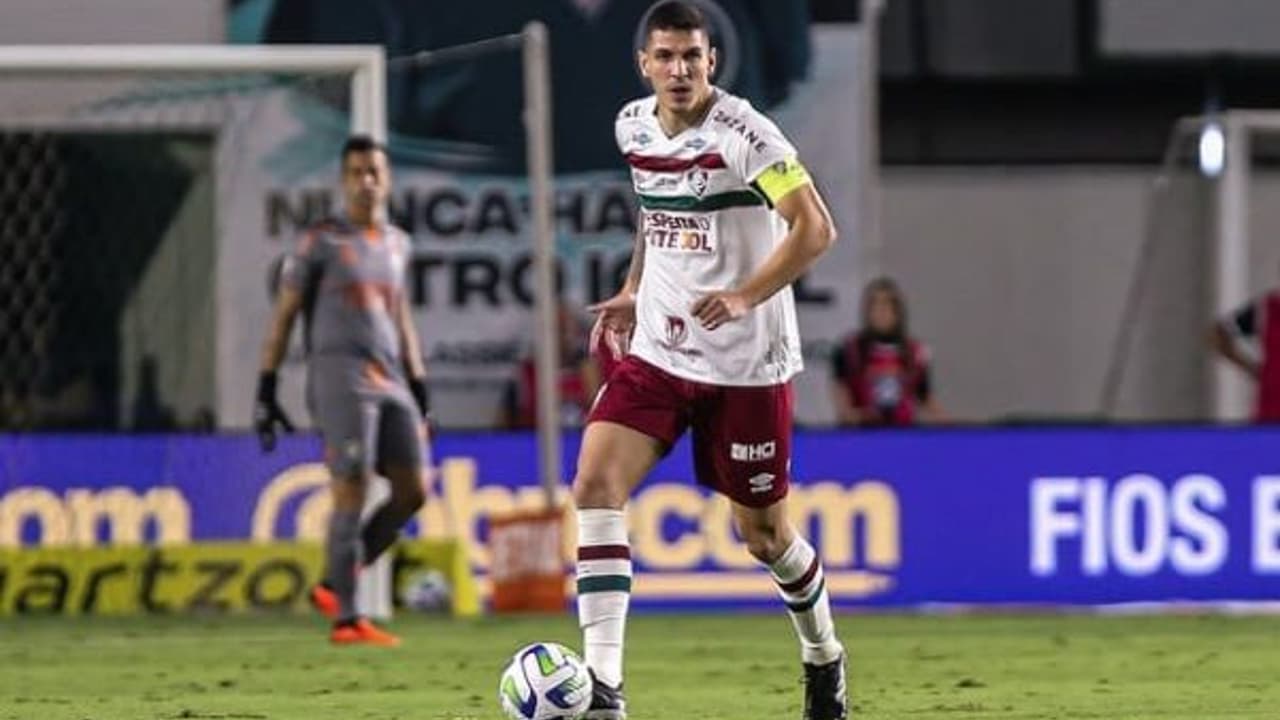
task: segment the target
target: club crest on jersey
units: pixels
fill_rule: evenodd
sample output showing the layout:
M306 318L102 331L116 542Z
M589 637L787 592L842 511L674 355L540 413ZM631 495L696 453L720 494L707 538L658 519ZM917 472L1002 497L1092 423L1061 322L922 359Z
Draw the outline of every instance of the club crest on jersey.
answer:
M688 337L688 327L685 319L677 316L666 315L665 338L658 340L656 344L669 352L680 354L689 357L698 357L702 355L702 350L683 346Z
M688 333L686 321L681 317L667 315L666 332L668 344L672 346L681 346L687 337Z
M690 188L694 194L700 197L705 193L709 185L709 174L706 170L699 168L695 168L689 172L687 178Z
M707 145L707 141L700 137L696 137L687 141L684 145L685 148L696 150L700 150Z

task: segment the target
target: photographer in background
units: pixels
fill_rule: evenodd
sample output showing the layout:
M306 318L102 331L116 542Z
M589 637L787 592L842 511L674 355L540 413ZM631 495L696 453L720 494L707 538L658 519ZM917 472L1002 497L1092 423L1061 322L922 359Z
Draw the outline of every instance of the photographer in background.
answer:
M905 426L942 420L944 415L934 399L929 354L925 346L909 335L907 306L901 290L891 278L881 277L870 282L863 293L861 327L837 348L832 357L833 394L838 424L844 426Z

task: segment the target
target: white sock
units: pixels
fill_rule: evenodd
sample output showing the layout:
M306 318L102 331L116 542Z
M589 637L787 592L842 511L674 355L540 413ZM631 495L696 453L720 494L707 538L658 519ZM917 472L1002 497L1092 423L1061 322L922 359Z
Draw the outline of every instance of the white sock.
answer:
M802 661L811 664L827 664L837 659L844 649L836 638L821 564L813 547L798 534L791 545L769 568L781 595L786 604L801 644Z
M601 681L613 688L622 684L622 667L625 624L628 610L632 575L625 511L606 509L582 509L577 512L578 524L577 601L580 627L583 631L585 661Z

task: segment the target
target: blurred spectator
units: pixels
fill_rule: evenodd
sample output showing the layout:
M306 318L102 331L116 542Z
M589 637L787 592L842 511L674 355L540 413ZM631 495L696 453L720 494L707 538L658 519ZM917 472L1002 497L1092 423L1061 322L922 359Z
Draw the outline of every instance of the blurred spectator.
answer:
M568 303L562 302L558 310L557 322L560 360L559 385L561 409L559 415L563 426L582 426L602 381L602 374L594 353L588 352L586 332L583 322ZM499 426L508 429L532 429L537 424L536 351L532 348L516 369L515 376L509 383L504 397Z
M887 426L903 426L944 419L933 397L929 354L926 347L909 335L906 300L896 283L887 277L880 277L869 283L863 294L861 328L836 348L832 358L833 391L838 423L842 425Z
M1241 369L1257 382L1254 418L1259 422L1280 422L1280 289L1276 289L1240 308L1214 324L1210 339L1213 349L1222 357ZM1256 342L1256 351L1252 352L1245 345L1246 339Z

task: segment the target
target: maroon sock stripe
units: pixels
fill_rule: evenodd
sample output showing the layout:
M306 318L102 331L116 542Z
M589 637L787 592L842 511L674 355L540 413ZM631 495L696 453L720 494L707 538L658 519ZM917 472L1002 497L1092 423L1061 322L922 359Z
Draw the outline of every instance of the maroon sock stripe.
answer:
M592 546L582 546L578 548L578 561L618 559L630 559L631 556L629 546L625 545L596 545Z
M785 583L778 583L781 590L788 593L795 593L806 587L813 579L816 575L820 566L820 562L816 555L810 565L801 577L793 582Z

